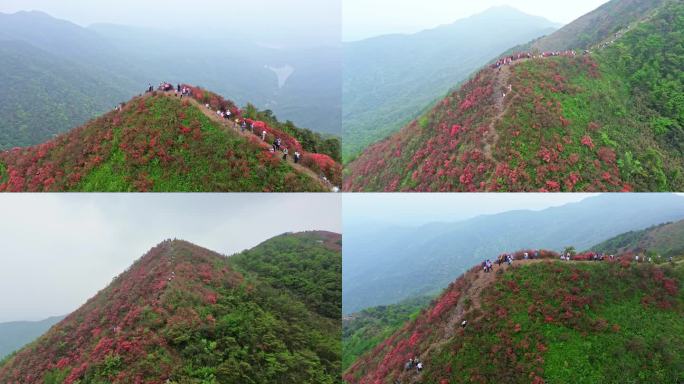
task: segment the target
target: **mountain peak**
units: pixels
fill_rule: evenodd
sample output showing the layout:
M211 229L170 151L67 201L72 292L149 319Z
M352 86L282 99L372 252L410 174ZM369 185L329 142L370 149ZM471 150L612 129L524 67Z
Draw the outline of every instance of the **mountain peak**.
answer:
M167 239L152 248L106 287L35 342L11 357L0 366L0 382L25 384L92 382L128 383L201 382L207 379L207 371L216 382L244 382L246 376L254 382L333 382L339 375L339 312L335 318L322 316L337 309L331 302L334 298L339 305L341 284L320 288L311 278L340 271L341 257L312 242L282 242L276 247L254 252L261 254L256 268L246 262L254 261L253 252L240 263L184 240ZM310 255L324 255L328 263L298 255L303 249ZM282 271L294 265L298 268L307 262L306 271L295 270L283 277ZM274 360L289 362L269 370ZM299 257L300 263L290 263L292 257ZM289 278L300 273L303 280ZM234 267L248 275L237 272Z

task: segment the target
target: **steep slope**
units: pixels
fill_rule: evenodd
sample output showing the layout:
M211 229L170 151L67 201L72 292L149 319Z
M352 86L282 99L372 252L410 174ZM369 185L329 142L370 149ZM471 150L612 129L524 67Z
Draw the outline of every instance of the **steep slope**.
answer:
M528 15L509 7L496 7L479 14L453 23L410 35L388 35L344 44L344 60L342 85L344 157L348 161L370 144L398 130L411 119L415 118L425 106L446 94L449 89L466 78L473 71L509 47L529 41L553 31L557 25L542 18Z
M356 313L343 317L342 352L342 369L345 370L350 367L352 363L397 331L406 321L415 319L421 311L431 303L433 296L424 296L405 300L396 304L368 308Z
M0 150L5 150L17 146L28 146L48 140L57 134L84 123L94 116L104 113L123 100L130 98L131 83L111 81L109 74L93 67L77 63L64 59L20 41L0 41L0 67L4 68L0 73L0 81L5 88L0 97Z
M413 296L436 293L458 276L480 260L503 249L517 249L528 246L559 250L571 243L579 249L586 249L600 242L631 230L639 230L668 221L678 221L684 219L684 198L678 195L648 194L630 194L610 195L606 194L586 199L580 202L538 211L516 211L478 217L460 222L438 223L404 228L355 226L344 224L345 252L343 263L343 313L348 314L373 306L392 304Z
M51 327L65 317L61 316L59 317L52 317L39 321L19 321L0 323L0 360L4 359L7 355L29 343L47 331Z
M656 261L663 261L670 257L684 256L684 220L671 223L666 223L650 227L646 229L638 231L631 231L617 236L592 247L593 250L610 254L635 253L633 254L645 253L654 256Z
M342 265L341 254L342 237L338 234L326 232L305 232L297 234L285 234L271 239L250 250L232 257L228 260L236 269L250 271L257 274L262 280L266 281L275 288L288 290L315 312L330 319L339 320L341 316Z
M339 381L339 320L333 321L308 310L304 303L285 290L275 288L255 275L244 275L231 269L227 257L183 241L168 240L155 247L80 308L31 345L25 348L0 366L0 383L17 383L217 383L239 382L250 383L333 383Z
M548 36L543 37L532 43L532 48L542 51L559 51L571 49L588 49L607 38L614 38L615 34L636 22L650 16L653 10L672 0L611 0L593 11L583 16Z
M393 136L370 147L355 161L349 164L343 189L349 191L617 191L625 190L650 191L679 190L684 187L682 147L684 106L681 102L683 83L680 63L684 57L684 17L684 4L673 2L658 8L656 14L618 33L620 37L593 48L591 54L564 52L559 55L549 53L523 52L520 59L496 68L491 66L482 70L458 90L451 93L428 112Z
M476 266L450 285L432 305L356 362L343 376L348 383L451 383L574 383L647 381L652 382L680 382L683 378L684 296L680 288L684 280L684 269L631 263L627 260L608 262L565 262L540 259L514 262L512 267L494 265L494 272L486 273ZM424 364L423 372L404 368L407 361L415 356ZM555 253L541 251L544 257L555 258ZM466 328L459 326L463 320L468 320Z
M329 182L321 179L320 174L328 175L328 180L339 181L339 165L324 154L308 154L297 139L263 122L253 121L258 132L241 132L233 122L217 117L215 110L227 107L235 116L240 112L232 102L210 92L191 87L193 97L181 99L172 93L150 93L134 98L122 107L41 145L25 148L17 148L0 153L0 190L15 191L325 191L333 187ZM290 151L289 161L281 161L282 154L269 152L270 144L277 136ZM297 149L303 154L302 164L294 164L291 159ZM256 136L267 130L266 142Z

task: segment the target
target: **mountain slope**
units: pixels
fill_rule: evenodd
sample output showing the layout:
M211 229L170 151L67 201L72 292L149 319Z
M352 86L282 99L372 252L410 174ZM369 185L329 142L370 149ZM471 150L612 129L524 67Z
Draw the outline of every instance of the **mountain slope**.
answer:
M538 211L515 211L479 217L459 222L430 224L411 227L393 227L350 225L344 227L345 244L343 286L343 313L348 314L370 307L395 303L407 298L437 292L475 263L503 249L519 249L527 246L558 250L571 244L580 249L586 249L600 242L631 230L638 230L669 221L678 221L684 219L684 198L677 195L649 194L624 194L611 196L606 194L586 199L580 202Z
M0 153L0 190L20 191L326 191L332 186L319 178L320 173L327 174L329 180L339 180L339 166L326 155L306 153L296 138L264 123L254 122L255 126L267 131L267 142L280 137L293 154L297 150L304 154L301 165L281 160L281 154L268 152L269 145L254 133L240 132L235 125L216 116L215 110L222 107L232 110L234 116L239 112L232 102L212 93L193 87L193 98L180 99L171 93L149 93L135 98L116 110L43 144L27 148L17 148ZM303 166L309 157L313 159L310 168ZM318 167L316 161L320 158L322 166Z
M548 36L543 37L532 43L532 48L542 51L559 51L571 49L587 49L608 38L614 38L615 33L651 15L652 11L671 0L611 0L593 11L583 16Z
M0 323L0 360L4 359L7 355L29 343L47 331L51 327L65 317L51 317L40 321L19 321Z
M271 239L252 249L231 257L229 261L237 269L251 271L275 288L286 289L308 306L310 310L331 319L339 320L341 316L342 265L341 256L342 237L338 234L326 232L306 232L297 234L286 234Z
M122 82L116 83L109 80L109 74L92 67L66 60L21 41L0 41L0 66L4 69L0 74L0 82L6 87L0 95L0 150L5 150L15 146L28 146L45 141L57 134L84 123L93 116L101 114L110 109L119 102L130 97L130 83Z
M574 383L646 381L653 382L677 382L683 379L684 296L680 288L684 280L684 269L622 262L571 262L532 260L514 262L513 267L495 266L493 273L484 273L478 265L450 285L432 305L356 362L343 376L348 383L470 383L474 382L521 383ZM422 372L404 369L405 362L416 356L425 365ZM463 320L469 321L465 328L459 326Z
M342 369L346 371L359 357L368 352L395 332L408 320L417 317L421 310L428 306L434 297L424 296L405 300L396 304L368 308L343 318L342 354Z
M666 223L654 226L638 231L631 231L612 238L592 247L594 250L608 254L638 253L647 253L656 257L657 261L659 256L663 258L675 257L684 255L684 221L678 221L676 222Z
M46 334L0 366L0 381L4 383L160 383L207 383L230 382L259 383L333 383L339 381L339 321L323 317L307 309L304 303L285 290L274 288L254 274L244 275L230 268L228 259L216 253L183 241L168 240L155 247L80 308L54 327Z
M657 14L621 33L614 43L602 44L587 55L566 52L561 56L525 58L499 68L486 67L458 90L451 93L428 112L393 136L370 147L355 161L348 165L343 189L349 191L546 191L669 191L684 188L682 155L684 116L681 62L684 57L684 4L673 2L658 8Z
M344 155L345 160L349 160L370 144L400 129L404 124L417 115L424 106L445 94L452 86L465 79L470 73L507 48L533 39L553 31L556 25L545 19L528 15L509 7L497 7L466 19L411 35L388 35L345 44L342 86Z

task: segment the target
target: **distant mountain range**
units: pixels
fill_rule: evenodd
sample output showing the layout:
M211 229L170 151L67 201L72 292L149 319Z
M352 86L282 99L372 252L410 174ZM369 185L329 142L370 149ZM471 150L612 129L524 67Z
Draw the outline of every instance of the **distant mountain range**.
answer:
M344 44L343 107L342 123L344 132L344 158L349 161L368 145L397 131L406 123L417 116L431 103L444 95L478 68L512 46L524 43L552 32L560 26L540 17L528 15L510 7L496 7L474 16L432 29L409 35L400 34L386 35Z
M0 361L8 355L34 340L44 333L55 324L65 318L65 316L58 316L39 321L19 321L0 323Z
M638 230L665 222L681 220L684 216L684 197L676 195L648 194L633 194L615 195L605 194L578 202L539 211L515 211L479 217L455 223L437 223L413 227L385 227L377 225L344 227L345 243L343 298L344 313L348 314L372 306L395 303L407 298L437 292L477 262L504 252L524 248L542 248L558 250L571 244L578 249L586 249L602 241L631 230Z
M0 97L0 149L37 144L55 135L80 124L143 91L150 82L156 86L161 81L184 82L208 86L223 94L231 94L240 105L250 102L263 109L271 109L282 118L318 132L340 135L341 98L339 94L341 55L340 47L302 48L289 50L272 49L230 38L200 39L140 28L98 24L87 28L34 11L0 15L0 64L3 68L0 81L5 87ZM293 72L283 82L271 68L290 66Z

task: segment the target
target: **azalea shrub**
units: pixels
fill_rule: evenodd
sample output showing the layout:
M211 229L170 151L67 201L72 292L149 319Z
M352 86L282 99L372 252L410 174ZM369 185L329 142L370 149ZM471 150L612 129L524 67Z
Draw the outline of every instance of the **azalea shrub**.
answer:
M334 185L341 185L342 181L342 169L341 165L328 156L323 154L304 153L301 160L302 165L306 166L318 174L322 174Z

